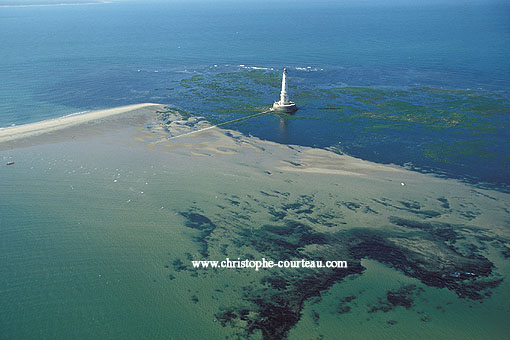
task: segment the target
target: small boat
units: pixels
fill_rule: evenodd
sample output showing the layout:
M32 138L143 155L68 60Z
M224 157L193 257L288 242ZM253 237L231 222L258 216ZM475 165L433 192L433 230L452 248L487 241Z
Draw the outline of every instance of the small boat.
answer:
M9 161L9 163L8 161L6 165L13 165L16 163L12 161Z

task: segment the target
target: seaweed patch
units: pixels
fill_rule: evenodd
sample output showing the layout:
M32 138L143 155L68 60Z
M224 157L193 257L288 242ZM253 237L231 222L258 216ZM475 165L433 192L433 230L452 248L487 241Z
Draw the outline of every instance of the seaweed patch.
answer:
M351 307L350 305L356 298L356 296L352 295L351 296L347 296L341 299L338 304L336 310L337 313L340 314L345 314L350 312L351 311Z
M187 219L185 225L189 228L195 229L200 231L199 235L194 238L199 242L200 246L200 252L202 256L207 257L208 255L208 244L207 240L206 240L216 227L216 226L210 219L203 215L193 212L181 212L180 214Z
M449 289L461 298L483 301L502 280L494 270L494 265L483 255L485 242L496 242L501 251L507 251L506 245L479 228L435 221L431 218L412 219L393 216L389 217L390 228L357 228L331 229L346 217L361 213L379 214L375 210L360 202L349 200L337 202L334 195L328 198L332 201L318 203L315 194L290 195L278 190L261 190L243 197L224 195L227 203L215 216L214 221L223 221L221 226L205 215L192 209L180 214L186 218L185 226L200 232L194 239L201 244L201 253L206 258L210 248L226 256L241 249L247 258L292 259L309 259L313 260L342 259L349 263L348 268L340 270L328 268L309 268L262 271L255 281L242 288L242 303L236 306L225 306L214 315L224 327L232 327L239 338L249 338L258 334L264 339L285 339L290 331L300 319L305 302L319 301L324 291L347 278L355 278L366 270L361 264L362 259L372 259L419 280L426 286ZM418 296L423 292L423 288L415 285L405 285L388 292L368 308L368 313L385 312L398 308L412 309ZM394 211L420 212L427 211L427 207L422 203L410 200L392 201L386 197L372 200ZM336 306L336 314L349 314L357 300L353 294L342 298ZM263 211L267 219L262 223L253 223L254 217L260 218ZM320 316L312 314L312 319L317 324ZM217 241L228 235L229 243ZM396 325L396 320L389 320L388 325ZM339 211L331 210L332 205L337 207ZM444 199L435 204L446 204ZM244 218L237 217L242 210ZM422 316L423 321L429 320L427 316Z
M426 285L439 288L447 288L455 292L459 297L477 300L482 300L491 294L491 289L497 287L503 280L493 272L494 265L487 259L480 255L471 254L467 256L460 253L442 240L438 242L419 235L415 236L400 236L396 233L384 233L376 231L362 230L353 230L349 243L349 250L352 258L370 258L393 267L408 276L417 278Z
M411 309L414 305L415 298L421 294L424 290L424 289L415 285L404 285L396 290L391 290L387 292L385 298L378 298L378 303L374 305L369 303L368 307L369 307L368 313L372 313L380 311L385 312L391 311L397 307L403 307L406 309Z

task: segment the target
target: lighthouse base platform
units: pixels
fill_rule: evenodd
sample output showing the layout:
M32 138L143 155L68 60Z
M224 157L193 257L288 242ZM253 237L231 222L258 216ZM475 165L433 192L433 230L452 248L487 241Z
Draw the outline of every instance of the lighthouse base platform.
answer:
M272 109L274 111L290 113L292 113L298 110L298 109L295 103L293 102L289 102L286 104L280 104L280 101L276 101L278 102L274 102Z

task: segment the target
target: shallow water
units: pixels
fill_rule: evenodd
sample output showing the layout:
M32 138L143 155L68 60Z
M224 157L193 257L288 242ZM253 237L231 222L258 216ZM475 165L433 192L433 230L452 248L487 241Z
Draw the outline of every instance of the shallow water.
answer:
M314 337L335 338L339 331L359 339L404 338L418 334L439 338L489 335L495 339L504 339L507 331L508 261L503 258L508 242L508 195L497 191L483 191L457 182L343 158L331 153L252 140L236 133L213 130L171 141L155 121L139 125L135 120L126 127L111 125L74 128L57 136L40 136L34 146L0 151L1 159L17 161L14 165L0 167L4 187L0 202L2 239L1 294L3 338L174 338L281 338L298 339ZM344 272L285 270L199 270L191 268L191 259L221 260L225 258L316 258L349 260L350 268ZM453 274L473 270L477 277L458 281ZM445 275L450 288L438 287L433 275ZM375 247L388 246L388 255L381 259ZM366 243L373 244L367 250L360 246ZM412 267L420 261L425 267ZM61 141L74 135L76 140Z
M486 337L505 338L504 313L498 315L493 312L502 308L497 302L508 298L507 288L501 288L495 293L494 298L482 304L459 300L453 293L444 290L432 289L421 284L419 280L411 279L395 271L376 262L364 261L362 265L368 269L363 275L333 287L320 301L313 301L307 304L303 312L304 316L300 323L290 334L291 339L306 339L318 337L322 334L325 339L334 338L338 332L350 339L376 338L381 339L407 339L419 336L425 339L449 339L453 338L478 339ZM410 292L411 307L399 306L390 308L386 311L370 312L375 305L380 307L381 301L386 301L388 291L402 291L404 287ZM497 323L504 327L498 328L492 327Z

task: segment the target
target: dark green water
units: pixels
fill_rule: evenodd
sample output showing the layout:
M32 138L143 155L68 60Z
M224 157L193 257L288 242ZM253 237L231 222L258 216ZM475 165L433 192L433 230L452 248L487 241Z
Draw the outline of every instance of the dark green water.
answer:
M505 96L480 90L450 90L427 87L380 87L376 88L322 85L311 86L315 82L311 78L327 74L327 70L318 70L306 73L296 70L290 78L290 91L300 110L294 115L271 115L227 126L248 134L286 144L309 145L341 152L378 162L405 165L416 170L450 176L508 191L508 169L510 165L509 123L510 102ZM161 89L179 104L214 121L222 122L265 110L268 102L275 98L280 86L280 73L272 70L246 70L238 72L204 73L182 80L178 83L183 90L177 95ZM312 77L308 73L319 73Z

